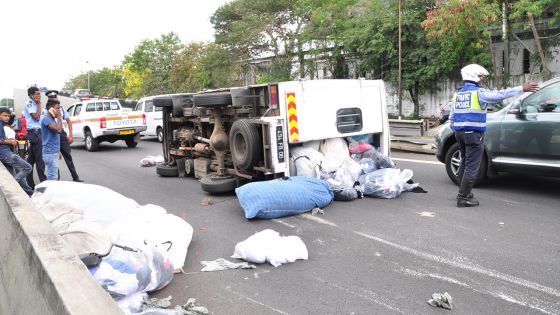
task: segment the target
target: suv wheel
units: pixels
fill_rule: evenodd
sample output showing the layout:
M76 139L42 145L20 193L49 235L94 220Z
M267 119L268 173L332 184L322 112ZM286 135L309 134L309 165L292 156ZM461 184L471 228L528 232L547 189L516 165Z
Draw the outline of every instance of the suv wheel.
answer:
M137 140L136 142L134 136L130 136L125 139L125 142L128 148L135 148L138 144Z
M85 146L88 151L93 152L98 150L99 143L97 139L93 138L91 131L87 130L85 134Z
M448 150L446 154L445 163L446 170L449 177L455 184L459 185L458 176L458 172L462 157L460 152L458 143L454 143ZM486 154L483 154L481 161L477 178L474 185L479 185L486 179L487 165L487 159Z

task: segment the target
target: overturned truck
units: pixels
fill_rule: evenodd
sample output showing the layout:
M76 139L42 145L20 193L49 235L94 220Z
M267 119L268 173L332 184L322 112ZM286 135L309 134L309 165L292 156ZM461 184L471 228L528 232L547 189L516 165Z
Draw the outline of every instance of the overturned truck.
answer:
M290 176L294 172L290 168L290 148L312 141L366 135L381 152L388 155L390 146L384 81L357 79L353 80L313 80L292 81L215 90L196 93L174 94L154 98L154 106L163 107L163 152L166 162L157 166L157 173L161 176L192 176L199 179L203 190L210 193L220 193L229 192L245 182Z

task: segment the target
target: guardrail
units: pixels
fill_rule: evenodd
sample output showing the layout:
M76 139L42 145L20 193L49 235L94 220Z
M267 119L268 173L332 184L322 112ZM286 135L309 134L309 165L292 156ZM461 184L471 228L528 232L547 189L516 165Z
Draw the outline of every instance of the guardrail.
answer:
M424 136L425 131L427 131L428 127L428 121L423 119L419 120L409 120L393 119L389 119L389 124L390 128L395 129L419 130L420 136Z

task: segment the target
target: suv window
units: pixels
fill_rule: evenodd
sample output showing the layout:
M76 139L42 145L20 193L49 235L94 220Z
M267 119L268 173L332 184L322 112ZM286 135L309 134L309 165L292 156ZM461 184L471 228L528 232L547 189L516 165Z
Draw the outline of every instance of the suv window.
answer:
M110 102L103 102L103 110L105 111L109 111L110 109Z
M154 101L146 101L145 104L146 104L145 108L145 112L153 112L154 107L153 102Z
M73 116L74 106L73 104L72 106L70 106L67 110L67 112L69 116Z
M110 104L111 110L119 110L120 108L120 104L119 106L118 102L111 102Z
M144 102L138 102L135 107L133 111L141 111L143 103Z
M95 111L95 103L88 103L86 107L86 112L91 112Z
M99 102L95 104L96 106L96 111L103 111L103 103Z
M522 111L527 113L546 112L560 112L560 82L558 83L552 84L529 96L523 101L522 106Z

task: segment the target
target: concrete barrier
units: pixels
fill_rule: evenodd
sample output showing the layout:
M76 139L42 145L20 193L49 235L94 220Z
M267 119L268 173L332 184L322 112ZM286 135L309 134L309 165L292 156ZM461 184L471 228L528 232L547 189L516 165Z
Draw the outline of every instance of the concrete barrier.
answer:
M37 210L10 173L0 164L0 314L51 314L55 315L74 314L123 314L111 298L91 276L81 261L64 247L63 240L55 233L50 224Z

